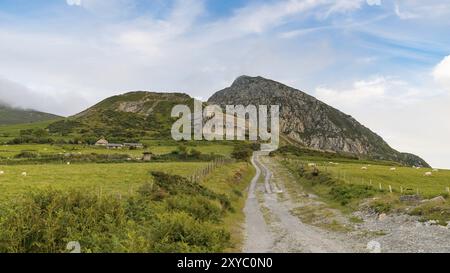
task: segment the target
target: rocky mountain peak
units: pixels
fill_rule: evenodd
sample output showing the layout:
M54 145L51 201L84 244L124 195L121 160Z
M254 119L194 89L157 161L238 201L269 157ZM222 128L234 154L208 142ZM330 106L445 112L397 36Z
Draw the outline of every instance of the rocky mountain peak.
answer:
M428 166L426 162L418 157L400 153L392 148L379 136L361 124L349 115L342 112L301 91L275 81L261 77L239 76L231 86L215 93L207 102L211 104L226 105L280 105L280 126L282 134L288 139L302 146L314 149L347 153L358 155L359 157L383 160L391 160L403 163L407 165Z

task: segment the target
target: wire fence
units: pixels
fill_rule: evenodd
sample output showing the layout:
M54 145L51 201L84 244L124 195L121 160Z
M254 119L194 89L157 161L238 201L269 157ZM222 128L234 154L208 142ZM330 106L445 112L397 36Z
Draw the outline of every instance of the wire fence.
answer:
M372 187L382 192L406 194L414 194L419 195L425 193L429 193L429 190L425 190L424 188L416 185L408 185L408 182L402 183L398 182L392 183L384 181L378 178L371 178L359 176L351 173L345 170L339 169L339 163L327 162L315 163L294 159L285 159L289 164L293 164L297 168L303 167L316 168L321 172L323 172L333 176L333 178L346 184L361 185ZM434 192L437 194L445 193L450 194L450 180L449 182L449 186L444 186L440 189L435 188ZM388 172L393 170L387 170Z
M218 158L209 163L204 167L198 170L192 175L187 178L192 182L199 182L205 178L207 176L217 169L223 166L229 164L237 162L233 159L225 158Z

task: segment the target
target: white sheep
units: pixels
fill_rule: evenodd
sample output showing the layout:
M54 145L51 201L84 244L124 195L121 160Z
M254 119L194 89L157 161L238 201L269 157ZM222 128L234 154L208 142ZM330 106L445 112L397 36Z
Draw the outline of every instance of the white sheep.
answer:
M361 170L368 170L368 168L366 167L362 167Z
M389 171L396 171L396 168L394 167L389 169L391 170Z
M432 172L427 172L423 175L426 176L432 176Z
M0 175L4 175L6 173L4 171L0 171Z
M22 174L21 175L25 177L27 176L27 172L22 172Z
M67 165L71 165L71 162L67 162Z

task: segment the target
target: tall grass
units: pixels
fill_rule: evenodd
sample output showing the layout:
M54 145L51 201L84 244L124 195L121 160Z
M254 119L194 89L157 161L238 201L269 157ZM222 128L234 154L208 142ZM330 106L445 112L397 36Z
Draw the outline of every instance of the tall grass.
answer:
M220 252L230 247L230 234L220 224L226 214L232 210L228 197L222 194L218 194L198 184L181 177L160 173L154 173L154 183L146 183L134 194L123 197L119 195L104 195L76 190L67 191L43 190L28 194L24 198L2 205L0 212L0 252L41 253L57 253L66 252L67 242L78 241L83 252Z

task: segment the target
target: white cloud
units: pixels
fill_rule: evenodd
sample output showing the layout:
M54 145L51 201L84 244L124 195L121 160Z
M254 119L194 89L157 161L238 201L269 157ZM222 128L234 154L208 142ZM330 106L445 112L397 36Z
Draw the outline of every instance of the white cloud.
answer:
M394 9L397 16L401 19L405 20L418 18L421 17L417 14L412 12L406 11L401 10L401 9L398 3L395 3L395 9Z
M366 1L369 6L380 6L382 3L382 1L380 0L368 0Z
M355 81L347 88L316 87L316 96L323 101L354 117L363 124L382 136L390 145L400 151L414 153L422 157L435 167L450 168L449 150L445 145L450 137L450 125L445 118L450 116L450 98L446 93L430 92L436 88L432 85L415 86L397 78L377 76L367 79Z
M66 3L70 6L81 6L82 2L82 0L66 0Z
M446 20L450 14L450 1L434 0L429 0L425 1L421 0L395 0L394 5L394 10L397 16L401 19L407 20L410 19L425 19L431 21L443 19L442 23L448 24L448 20Z
M11 106L29 109L34 109L59 114L65 114L71 111L76 111L79 107L79 105L83 105L87 106L88 102L79 95L81 94L75 94L66 92L62 92L50 94L46 94L41 92L35 91L21 84L0 77L0 102L5 103Z
M410 105L427 97L428 96L416 88L410 85L406 82L392 77L376 76L368 79L355 81L351 88L339 89L335 89L324 86L318 87L315 92L318 98L326 102L340 107L346 109L356 109L367 104L372 104L376 107L385 108L397 109L406 105Z
M69 6L80 7L91 13L101 17L112 18L123 16L125 15L135 7L136 1L134 0L66 0L66 2Z
M450 91L450 55L446 57L434 68L433 72L433 76L436 81L437 82L444 88Z

